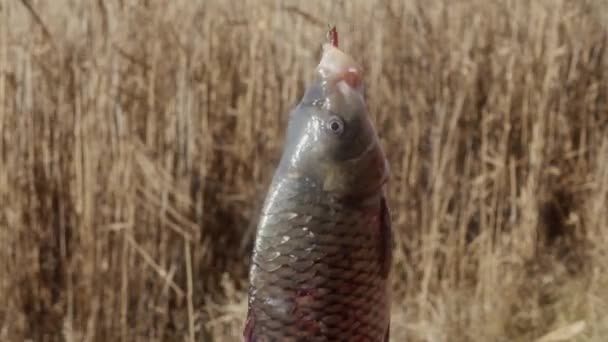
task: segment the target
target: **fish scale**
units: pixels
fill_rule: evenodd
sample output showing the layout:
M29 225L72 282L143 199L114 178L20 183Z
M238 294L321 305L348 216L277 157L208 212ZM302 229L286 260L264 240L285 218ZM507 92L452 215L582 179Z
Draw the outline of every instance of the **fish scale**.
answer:
M320 322L320 330L330 341L347 340L370 333L383 334L388 315L382 310L386 285L386 280L379 270L377 251L380 235L368 227L356 228L357 224L364 225L368 220L367 213L376 211L380 214L380 203L363 211L342 206L331 209L340 220L327 221L326 216L315 217L307 216L312 212L311 203L305 202L298 206L309 219L304 228L290 226L294 221L282 213L275 214L276 218L271 218L273 225L267 227L275 231L282 231L288 239L273 234L269 236L260 235L259 243L266 248L257 250L254 259L254 286L260 284L254 289L252 305L262 312L258 327L272 332L268 340L282 341L297 336L300 328L294 325L300 318L297 313L298 308ZM297 289L314 289L309 305L297 306ZM273 297L295 298L280 305L266 300ZM262 326L264 315L268 318L268 326ZM368 310L358 310L370 304L376 304ZM276 309L281 306L290 310ZM281 256L274 257L277 251ZM330 206L323 206L328 211Z

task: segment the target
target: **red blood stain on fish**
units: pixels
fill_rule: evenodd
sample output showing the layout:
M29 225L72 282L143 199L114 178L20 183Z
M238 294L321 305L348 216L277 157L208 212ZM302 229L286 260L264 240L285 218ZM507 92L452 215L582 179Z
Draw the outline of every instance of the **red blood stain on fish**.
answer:
M303 288L296 290L295 301L296 305L294 309L294 316L297 317L296 326L303 331L313 334L317 334L321 329L320 323L313 317L307 308L314 303L317 290L312 288Z
M316 289L306 288L301 288L296 291L296 294L297 298L308 297L312 296L314 294L315 290Z
M309 306L314 302L316 293L315 289L305 288L307 289L298 289L296 292L295 302L296 306L295 308L296 312L300 312L301 313L305 307Z

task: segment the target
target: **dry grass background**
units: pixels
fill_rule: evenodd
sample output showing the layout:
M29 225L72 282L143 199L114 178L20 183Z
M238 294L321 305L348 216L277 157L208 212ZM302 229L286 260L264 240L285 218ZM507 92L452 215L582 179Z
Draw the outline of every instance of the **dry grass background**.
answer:
M245 308L244 288L254 213L279 155L288 109L297 102L316 64L327 22L337 23L343 47L365 65L370 107L391 163L390 199L396 233L392 341L507 341L606 341L608 334L608 51L606 2L586 0L522 0L296 1L246 0L237 2L172 0L40 1L2 0L0 12L0 341L239 341Z

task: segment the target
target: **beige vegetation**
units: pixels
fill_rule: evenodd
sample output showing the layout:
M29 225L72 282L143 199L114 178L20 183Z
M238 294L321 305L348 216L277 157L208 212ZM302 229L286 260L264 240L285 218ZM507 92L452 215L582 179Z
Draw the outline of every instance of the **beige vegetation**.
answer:
M546 0L270 1L171 0L48 1L2 0L0 4L0 341L240 341L245 309L246 272L256 210L279 154L288 111L298 99L317 62L328 21L339 25L343 48L364 65L370 108L391 163L390 200L396 237L392 341L499 341L606 341L608 334L608 48L606 0Z

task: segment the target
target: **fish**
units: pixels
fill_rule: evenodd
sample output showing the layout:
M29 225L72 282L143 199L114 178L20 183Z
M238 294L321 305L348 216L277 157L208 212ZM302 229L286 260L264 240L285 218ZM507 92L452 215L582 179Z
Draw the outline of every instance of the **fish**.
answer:
M304 341L355 341L388 342L390 329L391 273L393 236L386 189L390 173L387 159L369 114L364 89L362 68L353 58L338 47L337 31L334 26L328 33L328 42L322 45L321 59L315 70L315 77L307 87L299 103L290 111L282 153L265 198L256 229L249 273L248 306L243 334L245 342Z

